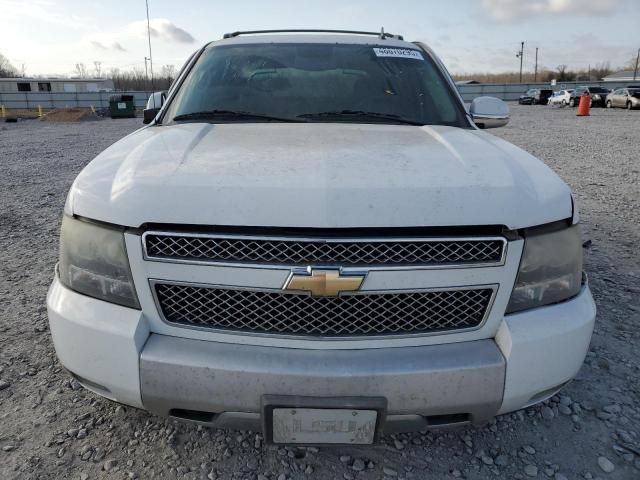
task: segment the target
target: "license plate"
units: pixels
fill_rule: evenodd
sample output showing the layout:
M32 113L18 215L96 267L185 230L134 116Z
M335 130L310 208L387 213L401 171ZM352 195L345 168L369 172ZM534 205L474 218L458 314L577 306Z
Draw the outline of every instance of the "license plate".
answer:
M374 442L378 417L378 410L347 409L297 408L273 408L272 413L273 443L334 444L370 444Z

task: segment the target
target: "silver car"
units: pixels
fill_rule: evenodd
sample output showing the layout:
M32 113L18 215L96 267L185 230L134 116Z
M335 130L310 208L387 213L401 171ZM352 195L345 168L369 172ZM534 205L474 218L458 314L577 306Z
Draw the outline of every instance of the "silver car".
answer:
M625 87L616 89L607 96L606 103L606 108L620 107L618 108L636 109L640 108L640 86L638 87Z

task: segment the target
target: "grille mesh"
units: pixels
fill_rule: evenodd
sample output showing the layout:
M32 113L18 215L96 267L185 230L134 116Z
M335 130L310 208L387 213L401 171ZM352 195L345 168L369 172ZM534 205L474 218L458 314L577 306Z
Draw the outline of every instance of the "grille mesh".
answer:
M405 241L323 241L286 239L280 240L245 238L222 238L182 236L178 234L146 234L147 256L152 258L205 261L270 263L291 265L306 264L359 265L411 265L497 263L501 261L503 252L504 242L498 239L480 240L427 240Z
M443 291L346 295L339 297L313 297L302 294L227 289L169 284L156 284L155 288L160 307L166 320L176 324L234 331L336 337L438 332L476 327L480 325L489 305L493 290L489 288Z

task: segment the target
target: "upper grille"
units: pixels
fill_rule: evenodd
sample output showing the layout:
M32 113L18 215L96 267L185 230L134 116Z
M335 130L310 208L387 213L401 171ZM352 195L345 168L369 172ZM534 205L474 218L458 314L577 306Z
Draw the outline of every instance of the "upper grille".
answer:
M267 237L218 236L171 234L148 232L144 237L147 258L168 259L184 261L229 262L266 263L288 265L312 265L323 264L356 266L361 265L444 265L451 264L498 263L502 261L505 240L500 238L484 239L391 239L382 240L362 239L355 240L335 239L298 239L294 238L274 239Z
M440 332L478 327L485 317L492 298L493 288L487 288L398 293L363 293L333 297L314 297L303 294L284 293L276 291L258 291L159 283L154 286L158 303L166 321L177 324L242 332L338 337Z

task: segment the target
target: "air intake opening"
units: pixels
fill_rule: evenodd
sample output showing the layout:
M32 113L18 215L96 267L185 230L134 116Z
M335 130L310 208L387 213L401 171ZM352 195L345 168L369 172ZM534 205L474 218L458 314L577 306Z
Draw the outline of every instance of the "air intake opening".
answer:
M466 423L470 423L470 415L466 413L459 414L437 415L425 417L430 427L434 427L454 425L459 424Z
M208 423L212 422L216 415L215 413L210 412L193 410L181 409L171 409L169 413L170 416L184 420L196 422Z

